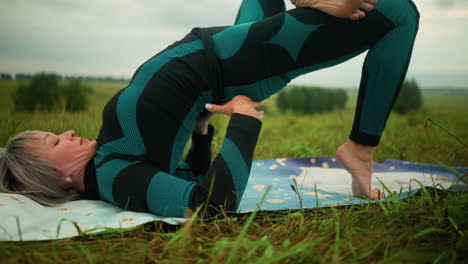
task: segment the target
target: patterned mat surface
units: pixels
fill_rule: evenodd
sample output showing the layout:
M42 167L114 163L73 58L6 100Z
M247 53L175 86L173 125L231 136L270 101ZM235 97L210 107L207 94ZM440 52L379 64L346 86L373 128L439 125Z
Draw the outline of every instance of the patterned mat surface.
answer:
M351 177L338 163L335 158L327 157L315 158L285 158L254 161L247 187L239 207L239 212L249 212L256 209L258 202L269 186L272 186L260 208L262 210L278 210L321 207L338 206L361 203L366 201L351 197ZM147 213L138 213L124 210L103 201L93 201L83 200L70 202L56 207L45 207L23 196L0 193L0 240L6 241L45 240L64 238L78 235L77 227L87 233L101 232L109 228L124 228L136 226L152 221L162 221L172 224L179 224L184 222L185 218L169 218ZM374 163L374 173L373 186L383 189L380 180L391 190L401 195L401 199L420 188L419 184L454 190L467 190L467 186L457 182L455 174L447 169L440 166L395 160L387 160L383 163ZM460 175L468 174L468 167L450 167ZM296 192L291 186L295 186Z

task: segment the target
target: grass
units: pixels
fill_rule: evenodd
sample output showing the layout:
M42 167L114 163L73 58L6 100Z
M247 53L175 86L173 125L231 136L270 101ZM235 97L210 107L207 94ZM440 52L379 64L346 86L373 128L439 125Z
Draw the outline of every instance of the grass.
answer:
M206 263L302 263L462 263L468 261L468 192L455 193L424 188L419 193L404 200L397 199L394 193L383 202L336 208L325 208L270 212L255 212L248 214L232 214L210 221L204 221L194 216L182 226L176 228L156 221L130 230L114 230L98 235L83 234L76 238L42 242L0 242L0 263L112 263L116 262L135 263ZM424 127L426 119L430 118L458 137L464 143L468 143L467 94L455 95L426 93L423 109L403 116L392 114L376 154L376 160L381 161L390 158L455 166L468 166L467 148L436 126ZM263 121L263 127L254 159L281 157L333 156L335 150L348 136L354 113L355 94L350 92L351 100L345 109L330 113L312 116L299 116L277 113L273 100L266 101L266 115ZM1 81L0 86L0 146L4 146L10 137L19 132L29 128L57 132L74 128L80 135L91 138L96 137L101 123L101 113L103 105L115 92L124 87L124 83L92 83L95 92L92 101L92 107L84 113L12 113L8 94L18 85L13 81ZM214 139L214 152L221 148L227 117L216 117L213 121L217 129Z
M393 263L423 263L439 261L439 263L462 262L468 257L468 243L466 236L468 229L468 212L467 193L454 193L438 192L438 198L432 193L433 205L429 206L428 196L416 195L396 205L389 203L383 203L386 211L377 205L353 206L335 209L319 209L317 219L315 210L286 211L253 215L231 215L226 218L205 222L195 218L176 230L168 231L166 226L156 223L147 224L130 232L122 233L116 232L107 234L44 242L2 243L0 251L2 262L11 263L22 261L29 263L43 262L58 263L104 263L123 262L128 263L155 262L193 262L270 263L278 262L335 263L368 263L372 262Z

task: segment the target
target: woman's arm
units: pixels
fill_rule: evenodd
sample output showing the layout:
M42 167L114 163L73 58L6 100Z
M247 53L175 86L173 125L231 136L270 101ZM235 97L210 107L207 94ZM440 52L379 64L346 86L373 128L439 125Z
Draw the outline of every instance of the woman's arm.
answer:
M221 206L230 211L236 210L245 189L248 180L254 152L261 126L261 115L254 107L260 104L247 100L233 99L235 103L228 103L225 111L233 111L226 133L226 137L219 153L201 181L196 181L169 174L160 170L151 163L134 158L129 159L124 155L109 156L109 160L101 166L96 166L96 172L101 175L97 179L101 198L117 205L125 209L137 211L148 211L163 216L184 217L188 208L194 210L202 204L208 205L207 215L213 215L219 212Z
M230 114L237 113L242 114L261 119L263 116L263 111L258 111L254 108L264 105L260 102L255 102L246 96L236 96L229 102L221 106L211 104L211 112L206 111L201 114L197 120L196 126L193 134L192 135L192 144L186 159L186 162L195 174L202 175L206 173L211 163L211 143L215 128L208 124L210 119L214 113L232 115Z
M135 159L125 159L125 157L116 156L101 166L96 167L96 172L101 175L97 179L101 198L128 210L152 212L161 216L182 217L186 216L187 208L194 210L201 205L207 205L207 215L214 215L220 212L221 206L228 211L235 211L244 192L248 179L252 162L253 154L261 127L261 121L248 115L233 113L227 129L225 141L219 153L203 178L201 182L185 179L178 176L169 174L160 170L148 162Z
M199 188L195 189L192 195L192 200L191 209L195 208L202 203L209 205L207 212L210 216L220 212L221 206L228 211L236 211L248 181L254 152L262 124L260 120L249 115L233 113L228 126L225 139L220 151L200 184Z

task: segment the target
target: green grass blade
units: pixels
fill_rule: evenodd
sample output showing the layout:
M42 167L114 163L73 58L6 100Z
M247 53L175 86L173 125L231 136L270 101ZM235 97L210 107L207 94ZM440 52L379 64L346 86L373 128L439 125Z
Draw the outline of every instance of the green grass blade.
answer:
M52 260L40 252L33 252L32 255L33 257L38 259L39 260L44 263L48 263L55 264L56 262Z
M434 158L430 157L431 159L444 168L455 175L457 179L457 181L460 181L467 185L468 185L468 178L464 177L463 176L463 175L458 172L442 162L441 161Z
M414 235L410 236L410 238L414 239L419 238L423 236L428 234L437 232L440 233L447 233L447 231L439 228L429 227L419 232Z
M89 250L83 245L82 244L78 244L77 246L82 254L84 255L87 261L87 263L91 263L90 264L94 263L93 257Z
M428 201L430 206L432 206L433 202L431 197L425 186L420 181L416 179L411 179L410 182L411 185L411 181L415 181L420 187L420 191L422 192L424 196L427 200Z
M460 235L461 237L465 237L464 236L463 232L459 229L458 225L456 224L451 216L448 217L448 218L452 225L455 229Z
M59 239L59 235L61 228L62 223L64 222L68 222L72 223L75 228L76 229L79 236L85 238L87 238L87 234L81 230L81 229L76 222L70 220L65 218L63 218L61 219L56 231L56 239Z
M305 219L303 214L299 212L296 212L290 215L291 219L293 219L297 217L300 218L300 223L299 232L302 232L304 225Z
M267 195L270 190L271 190L272 186L270 184L262 196L257 205L257 209L251 213L251 214L244 225L232 248L230 252L226 261L227 264L233 263L235 257L237 253L237 250L241 242L245 236L256 215L259 210L259 209Z
M387 197L392 202L393 202L394 207L396 208L400 205L400 201L399 197L397 197L395 193L390 190L380 179L376 177L378 181L379 181L382 186L382 188L389 194L385 198L387 201ZM388 204L389 208L392 205ZM388 201L386 202L388 203Z
M389 215L389 212L385 205L379 200L375 200L375 202L383 211L386 217L387 216Z

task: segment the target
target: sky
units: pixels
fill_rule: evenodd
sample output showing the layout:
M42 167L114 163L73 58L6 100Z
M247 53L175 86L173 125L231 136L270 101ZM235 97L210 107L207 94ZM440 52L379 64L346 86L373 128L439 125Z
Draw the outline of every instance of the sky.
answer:
M57 0L0 0L0 72L14 73L19 72L33 73L43 71L69 75L108 76L130 78L138 67L153 55L184 36L194 27L205 27L231 25L235 19L241 0ZM421 13L420 26L407 76L407 78L415 78L423 88L444 87L468 87L468 0L413 0ZM356 58L334 67L310 73L293 80L291 84L316 85L331 87L358 88L365 53ZM286 0L288 9L294 7Z

